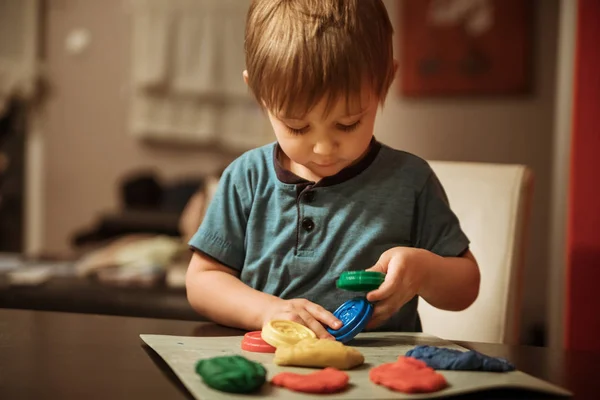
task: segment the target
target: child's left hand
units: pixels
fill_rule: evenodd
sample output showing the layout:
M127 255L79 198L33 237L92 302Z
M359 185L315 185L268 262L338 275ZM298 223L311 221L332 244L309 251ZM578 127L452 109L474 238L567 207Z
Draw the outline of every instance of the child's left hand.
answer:
M406 303L412 299L418 292L425 279L426 271L425 265L428 255L426 250L406 247L395 247L384 252L375 265L366 271L378 271L386 274L385 280L378 289L372 291L367 294L367 300L371 302L376 302L374 312L372 317L366 328L373 329L387 320L395 313Z

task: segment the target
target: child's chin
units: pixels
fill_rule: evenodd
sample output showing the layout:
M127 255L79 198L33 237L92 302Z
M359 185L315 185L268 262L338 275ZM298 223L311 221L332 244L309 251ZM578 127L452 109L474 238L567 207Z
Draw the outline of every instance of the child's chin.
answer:
M338 172L344 168L346 166L347 166L345 162L340 161L333 164L325 165L323 165L315 164L317 168L323 171L331 171Z
M339 165L335 165L333 166L321 167L320 165L318 168L319 172L323 177L327 176L331 176L335 175L340 172L343 168L344 167Z

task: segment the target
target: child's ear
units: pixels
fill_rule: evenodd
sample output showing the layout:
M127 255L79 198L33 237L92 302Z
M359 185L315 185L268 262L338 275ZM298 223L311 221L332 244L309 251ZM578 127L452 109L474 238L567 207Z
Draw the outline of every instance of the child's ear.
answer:
M246 85L248 85L248 74L247 70L244 70L243 73L243 78Z

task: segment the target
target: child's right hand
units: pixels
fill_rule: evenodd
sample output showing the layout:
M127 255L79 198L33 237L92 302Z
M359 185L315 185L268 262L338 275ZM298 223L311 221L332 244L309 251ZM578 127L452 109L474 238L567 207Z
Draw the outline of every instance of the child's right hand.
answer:
M321 339L335 339L332 335L328 333L323 324L333 329L339 329L343 324L334 315L319 305L304 299L293 299L289 300L277 299L269 308L265 310L263 317L263 325L273 320L287 320L296 322L308 327Z

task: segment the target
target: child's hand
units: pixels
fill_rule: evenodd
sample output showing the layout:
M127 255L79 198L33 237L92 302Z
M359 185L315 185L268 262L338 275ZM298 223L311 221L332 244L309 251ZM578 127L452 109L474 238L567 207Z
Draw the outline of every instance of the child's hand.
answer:
M375 265L366 271L378 271L386 274L385 280L378 289L372 291L367 294L367 300L371 302L376 302L373 315L366 329L371 329L380 325L388 319L417 294L423 282L425 273L425 268L421 268L423 263L423 257L426 257L425 250L405 247L395 247L383 253Z
M339 329L342 323L328 311L322 307L305 299L296 299L286 300L278 299L273 305L266 310L263 320L263 325L272 320L287 320L296 322L306 326L312 330L316 334L318 338L325 339L333 339L332 335L328 333L323 325L324 324L334 329Z

